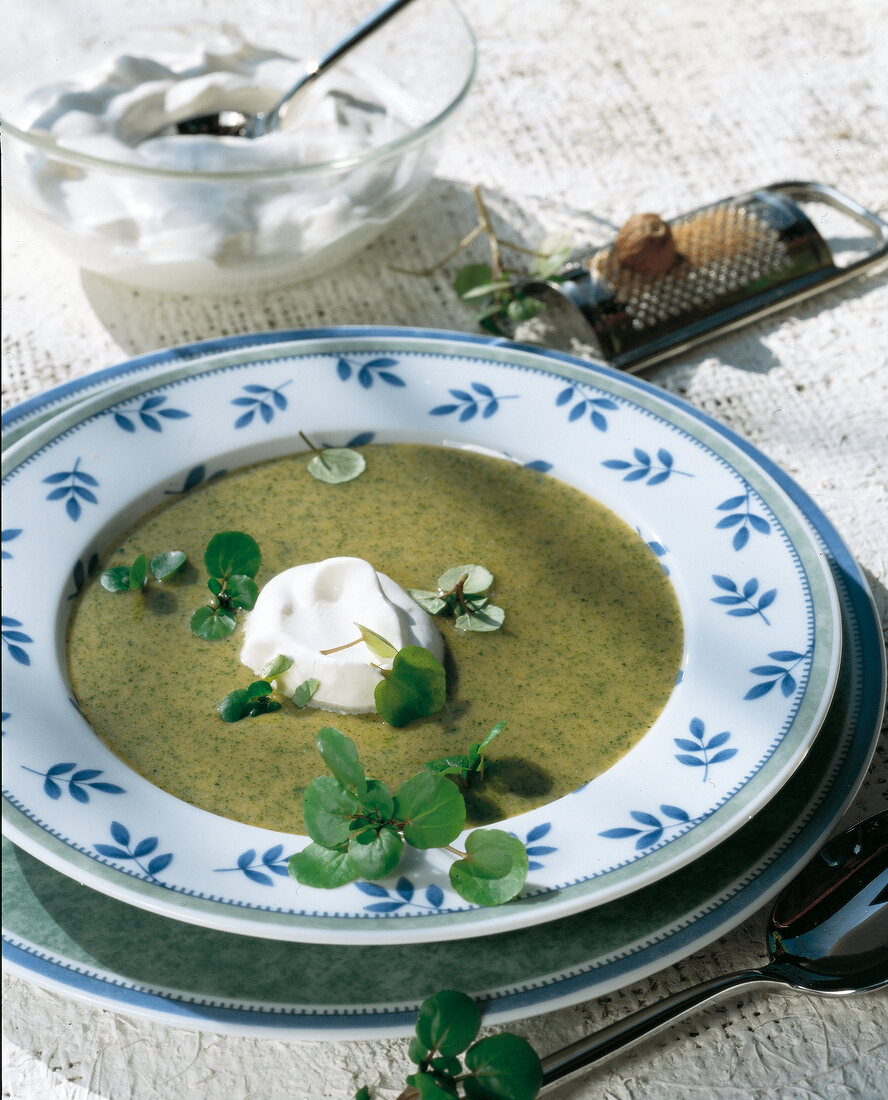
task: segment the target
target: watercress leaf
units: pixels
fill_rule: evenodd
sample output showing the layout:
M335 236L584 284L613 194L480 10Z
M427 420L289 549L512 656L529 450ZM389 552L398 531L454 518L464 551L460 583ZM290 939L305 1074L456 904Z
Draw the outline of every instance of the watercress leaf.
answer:
M505 278L476 286L465 292L461 296L464 301L471 301L480 298L484 298L507 290L513 285L509 279Z
M128 566L116 566L104 571L100 577L100 582L103 588L110 592L115 592L128 591L130 587L129 582L130 571Z
M307 834L317 843L327 848L344 848L351 836L349 825L358 810L358 803L355 794L347 789L336 779L331 776L320 776L310 782L303 795L303 812Z
M341 484L357 478L366 469L366 461L360 453L350 448L328 448L315 455L307 464L308 472L317 480L330 484Z
M415 1089L419 1100L442 1100L458 1096L458 1091L456 1083L445 1077L441 1077L431 1072L422 1072L411 1075L406 1081Z
M423 767L427 770L439 773L443 775L452 774L460 774L465 778L470 765L468 756L464 755L455 755L445 758L441 758L423 763Z
M457 271L452 284L456 293L461 298L476 287L488 285L492 280L492 271L489 264L477 263L464 266Z
M376 779L367 779L365 792L358 798L362 811L369 814L375 813L385 820L390 820L394 813L394 803L393 798L386 784Z
M257 544L252 537L242 532L230 531L216 534L211 539L204 554L204 563L210 577L225 579L237 574L249 577L255 577L261 565L261 553Z
M462 1073L462 1065L458 1057L452 1056L439 1055L431 1059L430 1064L430 1068L436 1072L451 1077L456 1077Z
M363 1086L355 1093L354 1100L371 1100L371 1095L368 1086Z
M359 760L356 746L352 740L334 727L324 727L317 733L316 746L327 767L336 779L345 787L355 791L358 798L363 797L367 786L364 770Z
M222 593L223 587L222 583L217 578L210 577L207 582L207 587L214 596L218 596Z
M183 551L173 550L156 556L151 559L149 566L152 575L159 582L170 576L182 567L187 559L187 555Z
M394 813L396 818L405 822L403 833L406 841L416 848L425 849L444 846L452 842L464 828L466 811L464 799L455 785L438 773L423 770L405 781L397 790L394 800Z
M352 838L348 847L348 864L360 877L370 880L378 879L393 871L400 861L404 848L404 842L396 830L384 827L374 835L372 831Z
M436 713L443 707L446 697L446 677L444 668L430 651L418 646L407 646L396 653L391 670L382 669L383 679L375 688L374 695L377 710L381 717L392 726L401 727L416 719Z
M455 587L462 577L467 577L463 584L463 591L466 596L475 595L481 595L489 590L493 583L493 575L485 567L471 564L467 564L449 568L438 579L438 584L441 591L448 592Z
M501 830L479 829L471 833L466 839L466 857L454 863L450 869L450 882L459 895L471 903L486 906L498 905L510 900L518 894L525 883L528 869L527 853L520 840Z
M129 590L136 591L144 588L147 576L147 560L145 554L140 554L136 558L130 568L129 575Z
M252 701L266 697L271 693L272 689L271 683L264 679L260 679L252 682L246 690L248 699Z
M507 724L507 720L502 720L496 724L478 746L479 752L483 753L484 749L500 734Z
M271 681L286 671L292 666L293 662L292 658L282 654L278 654L271 658L261 669L260 676L261 680Z
M419 1037L414 1035L410 1040L408 1048L408 1058L418 1065L427 1059L430 1053L428 1049L422 1042Z
M190 628L195 635L207 640L216 640L232 633L237 625L235 617L228 611L221 609L215 609L207 605L196 610L190 619Z
M312 697L320 687L320 682L314 678L308 678L297 687L292 696L292 700L296 707L300 709L305 708Z
M238 688L228 693L217 708L222 719L227 722L237 722L248 714L250 700L246 689Z
M435 1051L447 1056L454 1056L464 1051L478 1034L481 1024L480 1011L472 999L464 993L454 990L441 990L421 1003L416 1024L416 1037L430 1051Z
M254 607L258 594L258 586L252 578L243 574L235 574L226 579L225 594L231 607L250 610Z
M425 590L407 589L407 593L417 604L431 615L435 615L439 613L447 606L446 601L435 592Z
M507 1032L483 1038L468 1049L465 1056L465 1063L471 1074L463 1082L466 1097L470 1100L533 1100L541 1089L543 1079L540 1059L527 1040L511 1033Z
M356 876L350 867L346 852L333 850L316 843L311 843L306 848L290 857L288 864L288 871L291 876L304 885L319 888L335 888L353 881Z
M505 614L503 609L495 605L489 604L481 610L470 615L464 614L458 615L455 622L456 628L464 631L487 632L496 630L503 626Z
M375 631L358 623L355 623L367 648L375 655L381 658L386 659L393 658L398 651L389 641Z

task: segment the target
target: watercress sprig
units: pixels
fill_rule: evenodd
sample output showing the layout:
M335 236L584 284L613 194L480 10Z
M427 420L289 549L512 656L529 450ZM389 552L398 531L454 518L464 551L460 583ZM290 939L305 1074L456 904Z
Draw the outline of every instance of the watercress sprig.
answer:
M436 713L443 707L446 699L446 673L444 667L430 651L422 647L411 645L398 649L380 634L365 626L355 623L360 636L346 643L320 652L327 655L349 648L363 641L373 654L383 659L393 659L390 669L371 662L383 677L374 690L375 707L383 720L396 727L401 727L416 719Z
M333 727L326 727L317 734L316 746L331 774L319 776L308 785L303 796L304 822L312 843L289 859L289 872L300 884L320 888L335 888L360 878L373 881L395 871L407 845L420 849L444 848L457 857L449 872L451 884L460 896L474 905L493 906L509 901L522 890L528 871L527 851L521 841L505 831L485 828L468 833L465 853L451 845L464 828L466 813L465 800L456 785L435 771L423 770L402 783L393 795L382 781L367 777L353 741Z
M471 1100L531 1100L538 1095L544 1077L539 1057L526 1039L509 1032L489 1036L475 1042L481 1026L481 1015L473 1000L464 993L453 990L442 990L421 1002L415 1032L408 1049L409 1059L417 1065L417 1071L406 1078L408 1086L396 1100L424 1100L428 1098L465 1097ZM355 1100L371 1100L370 1090L364 1085L355 1095Z
M315 456L307 464L308 472L317 480L330 484L340 484L355 479L363 473L366 467L366 460L359 452L351 448L320 448L314 445L303 432L299 431L300 436Z
M252 682L247 688L235 689L228 693L217 708L223 720L232 723L243 719L281 710L281 703L271 698L273 686L268 680L260 679Z
M467 787L474 779L483 780L486 761L485 749L501 732L507 724L504 720L497 723L481 742L471 742L468 753L450 756L426 762L423 768L445 775L455 776L458 783Z
M149 562L145 554L139 554L130 566L114 566L104 571L100 577L100 583L108 592L134 591L143 590L147 587L151 578L160 583L180 569L188 558L183 551L172 550L153 557Z
M438 579L436 591L412 589L407 590L412 599L430 614L435 615L445 611L455 615L455 624L458 629L465 631L489 632L500 628L506 618L503 609L490 603L489 594L494 579L492 574L484 566L468 564L453 567L445 571Z
M210 541L204 555L204 562L209 578L207 584L212 596L209 604L196 610L190 620L191 631L197 636L207 640L215 640L233 633L237 623L235 612L239 609L251 609L255 604L258 594L258 587L254 579L261 565L261 553L254 539L243 532L229 531L216 534Z

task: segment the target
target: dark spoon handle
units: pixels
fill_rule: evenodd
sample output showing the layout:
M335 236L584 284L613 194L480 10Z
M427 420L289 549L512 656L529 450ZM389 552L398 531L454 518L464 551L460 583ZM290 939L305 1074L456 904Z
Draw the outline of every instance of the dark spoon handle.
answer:
M648 1006L542 1059L543 1077L543 1088L618 1052L730 992L766 985L774 989L785 988L787 982L765 967L736 972L714 978Z

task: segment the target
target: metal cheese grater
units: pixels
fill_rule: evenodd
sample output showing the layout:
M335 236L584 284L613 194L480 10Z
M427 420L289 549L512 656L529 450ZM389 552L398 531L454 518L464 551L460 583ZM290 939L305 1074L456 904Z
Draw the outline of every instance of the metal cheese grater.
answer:
M833 188L819 183L783 182L694 210L669 222L679 256L664 276L639 275L619 265L611 246L574 257L557 279L544 284L577 307L590 325L603 360L618 368L634 372L692 347L717 334L735 329L754 317L769 313L848 279L888 258L888 223ZM875 238L870 251L845 265L837 266L826 243L798 202L816 202L836 208L867 228Z

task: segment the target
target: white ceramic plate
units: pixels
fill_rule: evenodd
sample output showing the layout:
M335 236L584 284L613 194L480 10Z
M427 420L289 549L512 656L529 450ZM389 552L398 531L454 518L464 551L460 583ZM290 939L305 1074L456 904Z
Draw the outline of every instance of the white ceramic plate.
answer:
M241 339L166 353L121 367L112 390L88 397L22 435L4 454L7 593L4 623L7 712L4 763L4 829L15 842L74 878L146 909L228 931L314 942L415 942L501 932L561 917L636 891L698 858L736 830L780 789L809 750L829 705L840 664L841 622L831 574L802 514L759 459L696 411L633 378L554 354L476 338L410 330L330 330ZM498 909L477 909L455 896L440 852L406 862L393 879L321 892L297 886L282 873L287 857L307 840L217 818L169 796L121 765L71 705L62 641L69 602L98 552L171 490L180 491L219 470L298 450L298 430L329 443L412 440L485 448L549 472L589 492L631 524L668 570L680 602L687 637L680 681L651 731L618 764L576 792L507 823L528 846L532 869L522 898Z
M808 756L775 799L737 833L691 865L634 894L580 914L496 937L495 947L487 940L380 947L349 947L274 942L203 929L146 912L94 892L3 841L3 966L30 981L98 1006L180 1027L258 1036L309 1039L359 1039L412 1033L420 1000L443 987L467 989L482 1003L486 1023L501 1023L577 1003L636 981L709 944L763 905L822 844L858 788L877 744L885 695L885 668L880 626L863 576L836 534L812 504L800 500L820 532L835 573L842 606L845 644L839 682L832 706Z

